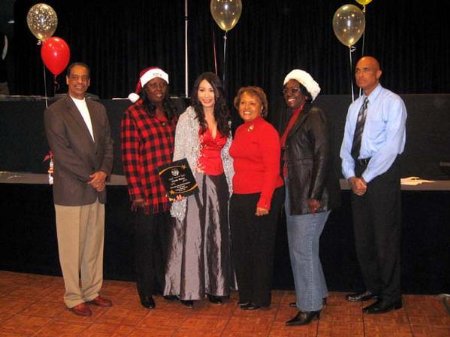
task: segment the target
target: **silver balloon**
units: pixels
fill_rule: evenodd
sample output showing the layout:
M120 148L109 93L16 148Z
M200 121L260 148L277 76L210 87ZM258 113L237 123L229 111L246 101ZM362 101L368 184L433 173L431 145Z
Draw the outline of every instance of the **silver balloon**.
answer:
M41 41L45 40L53 35L57 27L58 21L57 15L52 7L44 3L38 3L30 8L27 15L27 23L30 30L35 37Z

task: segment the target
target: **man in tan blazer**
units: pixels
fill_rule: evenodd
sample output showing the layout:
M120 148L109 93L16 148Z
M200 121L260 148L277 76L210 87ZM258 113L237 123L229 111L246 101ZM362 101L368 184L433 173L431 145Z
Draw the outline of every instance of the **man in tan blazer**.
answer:
M54 177L53 192L60 263L65 284L64 302L69 309L77 315L88 316L92 314L88 304L108 307L112 305L111 301L99 295L103 280L103 255L105 208L106 196L105 183L112 170L113 156L113 147L108 119L105 108L102 104L85 98L85 94L90 84L90 69L85 63L74 63L68 67L66 82L68 86L68 94L45 110L44 117L47 139L54 156Z

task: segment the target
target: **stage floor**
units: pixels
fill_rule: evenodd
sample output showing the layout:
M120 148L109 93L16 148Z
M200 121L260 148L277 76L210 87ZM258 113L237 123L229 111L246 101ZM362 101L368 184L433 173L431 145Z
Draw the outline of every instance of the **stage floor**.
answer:
M65 308L62 300L64 285L61 277L56 277L0 271L0 336L18 337L23 336L44 336L48 337L65 336L117 336L139 337L144 336L160 337L169 336L199 337L203 336L240 337L279 337L283 336L324 337L367 337L371 336L386 337L439 337L450 336L450 316L443 297L427 295L403 295L403 309L380 315L362 315L362 303L349 303L344 298L345 293L337 292L330 293L327 303L321 314L320 319L306 326L294 327L285 327L284 322L296 314L296 308L290 308L288 304L296 299L293 291L273 291L272 305L268 310L242 311L237 305L237 293L233 292L231 298L222 305L211 304L206 300L196 302L193 309L186 308L177 301L166 301L159 296L155 297L156 309L150 310L143 308L139 303L134 283L119 281L105 281L102 294L113 301L114 306L109 308L91 307L93 314L90 318L76 316Z

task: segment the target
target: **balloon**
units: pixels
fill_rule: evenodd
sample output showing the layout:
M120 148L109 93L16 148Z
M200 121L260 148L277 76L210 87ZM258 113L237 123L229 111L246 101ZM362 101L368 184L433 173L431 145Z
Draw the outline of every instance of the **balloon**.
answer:
M232 29L237 23L241 15L242 9L242 4L241 0L211 0L210 5L210 10L213 17L215 21L221 29L226 32Z
M41 57L45 65L50 71L50 72L56 76L62 72L67 66L69 62L70 56L70 51L69 47L65 41L61 38L57 37L51 37L43 41L41 49Z
M355 1L364 6L370 3L371 2L373 1L371 0L357 0Z
M350 47L357 43L361 37L364 32L365 28L365 18L364 14L361 9L354 5L348 4L340 7L335 13L333 17L333 29L336 36L342 44Z
M27 23L30 30L36 38L42 41L52 36L56 29L58 22L57 15L53 8L45 3L39 3L31 7L27 15Z

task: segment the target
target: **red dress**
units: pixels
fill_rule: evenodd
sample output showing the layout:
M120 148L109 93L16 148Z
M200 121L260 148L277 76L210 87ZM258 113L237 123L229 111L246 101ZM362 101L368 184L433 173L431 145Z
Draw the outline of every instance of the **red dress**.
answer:
M200 135L200 153L198 161L199 167L203 169L205 175L220 175L224 172L222 160L221 155L221 151L225 144L228 139L218 131L214 139L212 135L209 129Z

